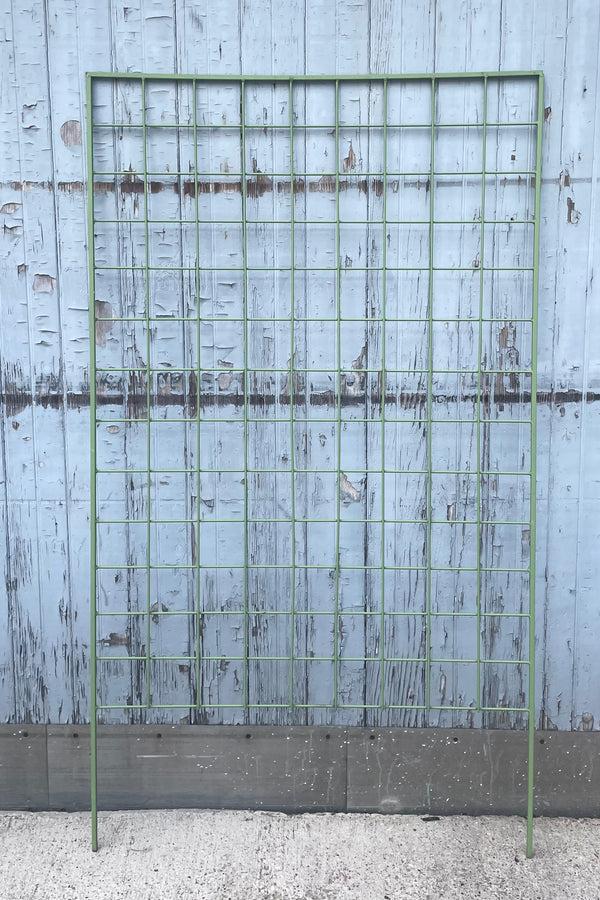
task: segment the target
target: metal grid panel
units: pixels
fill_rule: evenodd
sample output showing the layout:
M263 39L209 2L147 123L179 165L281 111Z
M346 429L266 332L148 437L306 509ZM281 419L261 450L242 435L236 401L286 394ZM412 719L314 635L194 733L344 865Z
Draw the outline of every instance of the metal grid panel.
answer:
M530 726L530 763L533 755L536 325L542 84L539 72L409 77L267 78L91 75L88 79L88 123L91 325L97 339L91 358L93 505L92 720L169 722L167 709L191 722L291 724Z

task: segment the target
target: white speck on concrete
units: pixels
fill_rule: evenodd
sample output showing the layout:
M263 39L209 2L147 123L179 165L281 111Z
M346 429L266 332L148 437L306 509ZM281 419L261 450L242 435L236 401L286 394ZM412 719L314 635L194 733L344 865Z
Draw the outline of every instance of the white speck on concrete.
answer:
M535 824L535 858L525 859L525 820L513 817L447 817L427 822L420 817L349 814L315 814L291 816L273 812L157 810L100 813L98 853L90 848L90 815L85 813L0 813L0 893L3 900L116 900L122 898L241 900L455 900L506 898L513 900L551 900L568 897L578 900L597 900L600 896L600 820L538 819Z

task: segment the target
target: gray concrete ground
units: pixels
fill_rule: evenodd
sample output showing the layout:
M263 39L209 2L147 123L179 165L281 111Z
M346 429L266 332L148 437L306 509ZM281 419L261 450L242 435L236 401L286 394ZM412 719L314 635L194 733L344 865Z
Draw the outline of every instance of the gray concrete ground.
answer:
M293 816L270 812L188 811L102 812L99 826L100 850L95 854L90 851L90 816L84 813L0 813L0 897L4 900L151 898L206 898L212 900L360 900L413 900L444 900L482 898L600 900L600 820L539 819L535 825L535 859L525 860L525 827L523 819L492 817L449 817L427 822L420 817L347 814L317 814Z

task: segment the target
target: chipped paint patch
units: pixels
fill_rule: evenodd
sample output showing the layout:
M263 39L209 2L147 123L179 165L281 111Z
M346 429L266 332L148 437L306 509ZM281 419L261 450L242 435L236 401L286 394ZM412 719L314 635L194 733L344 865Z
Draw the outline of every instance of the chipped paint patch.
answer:
M56 278L47 274L35 274L32 285L33 291L40 293L51 293L55 290L56 284Z
M68 120L61 125L60 132L61 139L66 146L71 147L82 146L82 131L80 122L77 120Z
M7 215L13 215L21 208L22 204L15 202L7 202L0 207L0 214Z
M102 347L106 346L106 335L113 329L113 322L108 320L114 317L113 307L109 302L95 300L96 321L95 326L95 340L97 346Z

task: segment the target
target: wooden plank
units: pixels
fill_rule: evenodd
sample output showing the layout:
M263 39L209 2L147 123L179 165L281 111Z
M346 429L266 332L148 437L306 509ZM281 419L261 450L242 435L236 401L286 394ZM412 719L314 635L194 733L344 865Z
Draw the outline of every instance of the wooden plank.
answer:
M52 591L59 603L60 630L55 637L55 652L63 661L64 696L59 707L61 721L80 721L89 715L88 679L85 675L89 658L89 583L88 543L82 539L89 531L89 462L85 451L89 443L89 417L70 399L87 392L89 375L88 333L88 281L81 236L86 230L87 212L84 186L86 178L84 155L86 136L84 72L79 61L85 59L87 68L101 70L110 66L110 32L104 25L100 27L89 6L79 4L66 10L56 7L46 8L48 90L52 111L50 126L54 182L54 212L57 234L57 265L58 319L63 345L62 379L57 391L58 410L53 415L62 422L61 472L56 471L56 478L64 483L66 502L55 506L54 515L60 523L54 539L60 538L59 553L63 560L62 591L56 586ZM51 534L42 545L51 554L56 552Z
M597 184L590 182L594 173L594 129L598 111L597 83L589 73L597 73L597 60L591 49L598 31L598 19L568 7L565 19L555 9L541 16L542 28L535 40L537 58L543 57L547 72L545 176L549 181L543 206L546 225L542 232L542 260L552 261L553 278L542 279L542 314L551 327L541 330L540 353L541 370L555 390L586 391L586 321L593 303L590 293L591 254L588 239L581 240L580 224L586 220L586 232L594 215ZM544 595L542 644L545 649L542 665L542 721L554 723L560 728L579 727L581 713L589 711L589 693L581 707L576 699L575 670L589 665L579 651L578 640L585 632L579 624L589 618L588 593L581 590L581 538L589 532L582 513L584 458L588 445L584 422L588 412L584 404L562 407L551 417L548 439L548 481L543 497L548 506ZM574 535L574 552L566 552L564 534ZM572 685L568 696L564 691L565 678ZM579 472L575 484L572 471ZM559 110L555 119L552 110Z
M0 157L3 161L0 192L0 208L3 225L3 237L0 241L0 278L5 288L0 294L0 310L4 321L10 321L15 306L14 293L8 290L11 281L9 273L13 271L12 282L16 281L17 273L11 256L23 243L22 231L21 196L11 187L5 186L4 179L18 181L18 122L10 76L14 71L14 48L12 10L4 9L0 18L0 32L5 50L0 59ZM9 572L9 552L10 542L7 519L9 490L8 475L7 445L13 431L8 416L7 396L14 378L12 367L5 364L6 329L0 329L0 390L1 394L0 409L0 531L3 549L2 578L0 582L0 665L2 689L0 693L0 722L14 721L15 711L14 647L12 643L9 599L11 587ZM17 429L21 423L15 421Z
M200 478L200 496L195 484L190 486L191 511L201 519L196 551L204 568L200 574L199 597L200 609L205 611L193 631L194 647L198 646L202 655L222 657L222 661L201 659L198 684L194 686L200 703L197 722L244 722L244 709L222 708L220 704L243 705L243 664L230 658L243 656L242 588L243 574L240 568L228 572L210 567L240 559L240 525L218 526L212 522L218 516L228 517L228 506L219 502L219 496L227 496L227 483L235 480L236 475L225 475L216 495L212 475ZM208 14L205 4L186 0L177 7L177 45L178 63L182 72L235 73L240 71L239 9L237 3L223 3ZM222 468L240 467L241 424L236 423L219 426L214 410L201 408L200 457L196 452L197 434L194 428L190 437L190 460L204 468L213 469L221 447ZM239 122L239 89L234 86L219 87L196 87L197 119L199 125L219 119L218 109L232 123ZM203 273L200 285L200 313L207 316L215 316L223 298L242 294L240 273ZM240 171L240 158L226 155L236 144L227 133L221 140L199 133L198 165L208 171ZM241 194L216 196L210 194L198 200L198 218L241 219ZM214 345L204 346L205 338L215 338L212 326L202 327L200 365L217 366L221 356L229 365L232 361L227 352L215 354ZM192 196L183 217L195 217L195 200ZM224 418L240 415L233 407L224 407L220 413ZM242 309L229 305L231 315L242 315ZM214 373L206 374L217 386L222 383ZM231 485L234 496L240 492L239 477L237 486ZM235 346L235 356L239 358L243 348ZM202 379L201 389L207 388Z
M289 275L249 273L249 315L259 320L248 325L248 357L250 369L264 366L277 368L272 380L277 402L263 411L264 422L249 425L248 434L249 467L282 469L278 473L248 475L248 508L251 519L291 519L291 455L297 463L297 448L291 446L290 426L268 422L273 418L285 419L291 415L289 378L284 371L291 361L291 326L280 323L269 325L269 318L285 316L290 304L291 288ZM249 722L286 724L299 721L296 712L285 708L297 687L297 673L288 661L292 651L291 569L250 569L247 582L249 615L248 654L256 660L248 663L248 694L250 703L281 704L281 709L249 709ZM274 17L271 3L254 0L240 8L240 59L243 74L294 74L304 71L304 2L292 2L286 9L286 16ZM248 560L255 566L290 566L294 549L291 525L258 521L248 526ZM246 130L246 172L283 172L290 170L289 133L266 130ZM283 225L249 225L247 231L247 257L249 266L290 266L291 226ZM247 124L289 125L290 116L288 85L247 86L244 98ZM291 220L292 196L257 193L246 201L248 219ZM250 377L264 385L272 379L264 372ZM302 550L296 547L296 562L300 561ZM296 502L302 504L302 491L298 492ZM293 490L301 482L296 478Z
M373 607L384 603L383 634L378 617L367 619L366 652L390 658L424 658L425 571L385 570L383 592L374 580ZM377 2L372 6L369 33L369 72L424 72L433 70L435 12L432 3L419 2L411 13L420 26L414 36L401 27L402 12L398 6ZM378 705L381 701L382 679L385 704L408 707L404 709L369 710L365 721L372 725L422 725L426 719L422 710L409 708L425 704L425 663L392 661L373 664L367 702ZM392 128L388 129L388 169L417 172L416 178L399 179L397 194L388 189L387 219L419 219L425 224L429 217L429 191L420 189L418 174L424 174L423 186L429 170L429 129L410 133ZM426 468L426 432L422 425L408 421L385 425L384 447L380 428L370 426L367 432L367 458L375 469L382 462L388 471ZM426 273L390 273L386 275L385 303L387 316L425 316L429 286ZM427 329L405 323L387 323L385 327L386 368L426 367ZM386 492L383 513L386 518L419 518L426 491L425 479L421 475L405 476L387 475L381 488ZM395 525L385 524L383 557L386 566L424 565L425 530L422 526ZM428 83L402 86L388 85L387 122L429 122L430 99ZM406 265L407 254L414 258L411 247L421 244L429 226L385 226L386 265ZM377 317L383 312L383 284L373 284L368 292ZM385 392L399 388L402 380L413 386L418 379L390 374L386 378ZM385 414L391 418L403 419L402 409L386 405ZM382 339L370 341L375 358L382 353ZM368 551L374 565L378 565L377 542ZM423 264L428 267L428 248L424 248ZM380 218L379 207L374 208L372 218ZM385 410L374 408L375 419ZM393 612L404 612L407 616L392 616Z
M367 225L350 226L340 224L338 266L344 267L338 280L338 313L341 321L337 351L337 364L340 370L340 399L355 392L365 402L347 409L342 405L341 435L337 435L340 456L335 460L339 471L339 565L338 686L338 701L341 707L334 715L339 724L367 723L368 712L343 708L372 702L373 685L377 683L378 666L371 661L381 638L375 618L359 614L377 609L377 600L371 596L377 592L378 577L354 570L350 566L370 564L381 554L381 533L378 525L368 526L363 521L368 517L376 518L381 504L381 479L370 479L365 471L368 449L368 425L352 428L353 417L368 419L370 414L368 398L377 375L362 374L361 368L377 368L381 353L375 329L362 322L344 323L343 318L367 318L373 309L376 315L381 297L368 272L362 271L353 276L347 269L367 266L374 239ZM381 157L381 147L353 126L381 116L381 88L342 83L338 90L338 117L337 172L346 172L349 182L362 171L377 170L375 163ZM369 37L370 4L359 2L352 9L352 16L342 7L335 7L336 72L343 74L370 72L371 63ZM339 197L340 218L366 222L372 216L370 192L365 197L354 188Z
M434 32L437 5L429 0L417 0L411 6L411 19L418 27L409 29L403 28L403 14L406 22L406 14L398 4L390 4L383 0L373 0L371 7L370 32L370 72L400 74L433 72Z
M565 239L563 259L570 258L570 270L564 281L568 288L569 304L573 312L573 295L577 297L579 327L572 333L566 320L574 322L567 314L560 324L560 339L557 343L557 360L567 350L561 341L571 338L572 346L579 348L566 359L581 373L581 387L584 399L590 387L591 361L594 357L591 318L596 304L597 290L594 286L594 269L597 255L598 167L596 157L600 103L600 69L597 55L591 49L590 31L600 37L600 16L590 21L590 29L582 27L570 31L568 42L567 72L578 66L585 73L577 104L573 101L565 111L565 133L564 150L572 159L573 181L581 181L566 198ZM571 727L580 730L593 730L596 719L593 708L595 695L592 687L600 672L600 665L589 638L599 611L593 597L593 579L589 562L597 534L588 485L589 473L594 471L594 462L597 457L597 444L595 440L597 413L583 398L580 413L578 479L575 488L578 504L576 539L575 602L573 654L578 663L573 672ZM582 218L587 220L589 234L587 244L578 240L576 232Z
M209 9L202 0L177 0L176 7L177 33L177 50L178 70L183 73L196 74L240 74L240 7L237 0L227 0Z
M11 580L14 653L20 656L21 679L28 670L27 686L19 700L17 714L22 721L44 721L48 712L48 691L55 693L60 677L55 681L52 650L53 638L61 628L55 604L46 609L42 601L43 566L45 562L40 547L41 520L40 499L60 497L64 502L64 479L56 483L53 462L61 456L62 432L60 419L51 416L43 440L40 435L41 415L30 405L38 391L56 378L62 348L57 305L57 265L54 208L52 190L53 168L49 130L50 112L47 93L48 81L46 57L38 52L46 37L43 4L35 4L28 12L16 11L13 21L15 42L18 48L14 61L15 105L20 115L18 142L21 187L30 182L34 187L22 191L22 214L24 226L23 276L16 295L22 306L22 339L29 347L16 364L21 369L22 360L27 360L15 390L29 394L25 415L30 434L12 429L22 439L10 461L16 477L9 476L11 490L18 491L20 478L29 475L29 489L14 494L16 502L8 505L10 556L14 570ZM17 346L15 342L5 355L4 365L9 365ZM22 499L35 501L21 506Z
M559 288L559 262L556 257L556 249L559 245L562 222L556 189L559 185L562 162L562 113L569 101L566 91L565 60L569 10L564 7L537 11L531 21L531 63L545 70L545 137L543 145L543 178L548 186L541 196L543 226L540 236L540 272L553 272L550 277L540 277L539 312L541 326L539 340L539 381L549 389L560 390L568 384L566 374L556 367L553 336L558 325L561 305L557 295ZM563 694L563 685L572 661L568 646L572 639L572 621L564 590L556 592L556 582L561 580L554 566L555 552L553 535L562 534L564 527L560 520L566 510L558 511L553 500L557 465L562 468L565 444L559 437L562 423L555 405L551 404L549 409L541 411L538 417L540 432L540 445L546 452L538 454L540 469L538 480L538 512L542 526L537 535L543 535L538 552L537 609L537 630L542 650L539 664L540 723L547 727L570 728L570 706ZM557 677L555 688L553 675L563 667L563 677ZM569 416L573 415L573 408L569 406Z
M303 62L305 55L304 35L305 23L305 0L292 0L286 6L284 15L278 15L270 0L250 0L240 4L241 74L246 75L276 74L280 75L299 74L303 72Z
M74 595L72 591L72 575L76 561L71 554L72 518L69 462L81 452L70 445L68 397L70 391L80 391L85 382L88 365L84 339L87 332L87 303L81 299L87 295L87 280L82 265L78 237L85 228L85 206L83 193L78 187L84 183L83 150L83 132L85 128L77 47L71 36L78 33L76 9L64 11L45 9L44 33L47 46L47 92L51 110L46 138L51 148L52 177L54 181L52 217L55 223L56 285L56 326L61 348L60 357L69 362L59 366L61 377L57 384L45 385L45 392L54 396L57 408L48 415L39 414L45 434L58 426L56 451L42 464L49 483L62 486L54 504L39 503L40 529L39 546L45 622L46 657L54 660L52 685L49 690L51 706L49 718L54 721L74 721L76 716L76 671L81 662L73 632L80 620L79 630L86 626L87 602L77 603L77 597L87 600L88 591ZM40 485L41 499L49 499L48 490ZM66 347L73 347L73 355Z
M597 720L593 686L598 680L600 663L593 638L597 631L598 609L593 597L596 579L594 562L598 531L594 508L599 495L598 480L595 476L600 449L597 405L590 405L585 399L590 389L598 385L598 362L593 351L594 335L600 325L597 299L598 289L594 282L598 226L598 166L596 156L592 150L592 165L586 167L591 177L591 189L589 211L589 227L585 289L586 303L583 340L582 379L584 396L581 412L581 447L577 485L579 502L577 578L578 596L577 653L585 662L574 671L574 713L572 722L579 730L592 731ZM596 57L596 79L586 118L589 130L594 132L590 149L597 146L600 108L600 68ZM587 99L588 89L586 77L585 94Z
M513 21L502 5L473 2L463 5L457 18L449 6L439 5L436 27L436 70L471 71L503 68L504 37ZM527 631L523 619L491 617L482 620L480 651L476 632L465 644L467 629L460 629L455 638L455 655L473 657L479 652L485 658L527 657ZM476 698L472 676L465 695L490 707L523 706L527 688L527 667L483 664L481 668L482 697ZM515 526L484 526L482 530L481 563L485 566L528 566L529 554L521 552L521 531ZM481 588L484 613L507 609L506 602L516 614L527 612L529 603L526 582L517 576L505 580L495 575L483 574ZM507 121L517 115L521 121L531 120L535 114L532 91L525 90L509 101L508 96L512 89L509 82L491 82L488 88L488 121ZM484 519L511 518L498 512L502 507L502 495L511 490L506 477L483 479L480 516ZM497 442L492 426L483 425L480 466L489 467L490 440L512 457L527 443L530 433L526 426L513 430L510 444ZM498 129L487 128L486 167L507 170L506 140L512 137ZM532 290L515 276L512 288L500 283L500 276L483 289L492 291L490 309L484 299L487 315L503 315L502 296L508 290L509 295L526 294ZM490 178L489 189L486 182L486 217L502 219L508 204L516 202L501 184ZM500 349L505 338L494 323L483 327L482 356L503 366ZM498 259L501 237L498 227L485 229L484 265L511 265ZM523 715L484 712L480 723L502 728L509 720L523 724ZM525 169L534 166L533 130L529 129L523 153L513 152ZM481 718L470 713L450 714L440 716L440 725L446 722L478 724ZM532 357L526 343L530 335L524 326L523 334L510 339L518 343L523 359ZM481 118L483 99L474 88L465 92L465 100L471 102ZM469 157L469 145L465 142L462 153L467 167L478 168L483 160ZM528 308L513 303L508 317L529 315ZM482 141L482 129L473 129L474 133L465 135L467 141ZM532 245L532 232L517 236L523 246ZM442 697L449 689L449 681L441 676L439 686ZM529 483L525 477L515 485L520 489ZM441 85L448 98L452 102L452 91ZM521 519L528 519L528 510L523 506ZM455 115L462 115L458 96ZM510 468L510 464L500 461L500 468ZM469 209L463 209L463 218L469 218ZM468 240L466 230L461 240ZM516 132L512 139L521 139ZM517 42L518 53L523 46ZM502 20L508 14L508 24ZM459 689L455 683L452 693ZM533 202L533 191L528 203Z

